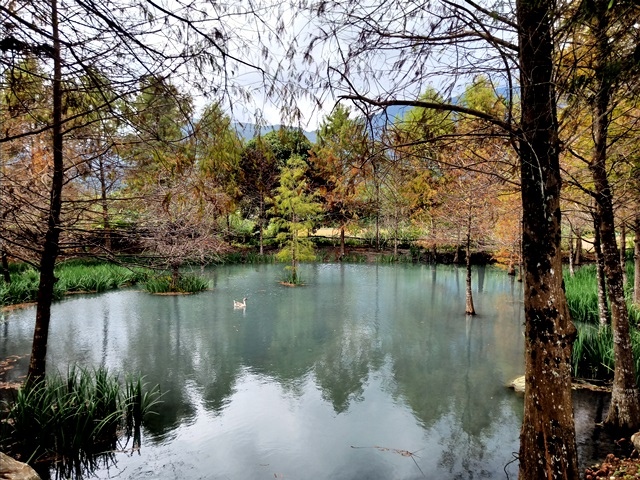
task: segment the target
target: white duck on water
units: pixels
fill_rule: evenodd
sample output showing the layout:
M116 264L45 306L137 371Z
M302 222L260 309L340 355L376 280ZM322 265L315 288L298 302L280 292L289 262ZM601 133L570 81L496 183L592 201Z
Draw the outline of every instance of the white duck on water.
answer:
M234 308L237 309L245 308L246 307L246 303L247 297L243 298L242 302L235 300L234 301Z

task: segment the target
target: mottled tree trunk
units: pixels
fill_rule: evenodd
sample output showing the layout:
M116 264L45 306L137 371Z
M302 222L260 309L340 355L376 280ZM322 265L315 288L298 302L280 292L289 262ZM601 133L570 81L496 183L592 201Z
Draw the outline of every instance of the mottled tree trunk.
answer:
M171 265L171 291L177 291L177 288L179 284L180 276L180 262L172 262Z
M622 271L623 287L626 287L628 281L626 271L626 225L623 219L620 226L620 260Z
M606 165L608 134L611 113L610 108L612 81L608 63L611 55L611 48L608 36L608 19L606 2L594 2L594 21L591 26L596 41L595 72L596 88L592 106L592 124L594 143L593 157L589 165L594 184L596 206L595 211L598 221L611 314L611 319L614 341L614 354L615 366L610 407L605 422L608 427L625 431L636 431L640 425L640 397L636 381L628 314L624 291L619 253L616 242L613 206L613 194L608 181Z
M575 275L574 260L573 236L573 232L571 228L570 227L569 238L569 259L568 257L569 263L569 268L570 274L572 277Z
M458 264L460 261L460 241L461 233L460 228L458 228L456 234L456 241L455 250L454 254L453 261L454 264Z
M61 43L59 38L57 0L51 0L51 16L53 47L53 65L54 71L52 85L53 108L52 113L52 126L53 166L45 242L40 261L40 278L37 296L36 316L32 349L27 380L29 384L34 385L43 380L46 372L46 360L49 328L54 287L56 280L54 273L55 264L59 251L60 217L62 201L63 175L63 144L62 121L62 78Z
M636 306L640 307L640 211L638 211L635 216L634 229L634 288L633 301Z
M258 221L259 225L259 251L260 255L264 255L264 241L263 237L264 233L264 228L263 224L264 220L264 199L263 195L260 195L259 206L259 217Z
M102 156L98 157L99 167L99 175L101 190L101 203L103 220L104 240L104 247L109 253L112 248L110 219L108 207L107 188L107 183L105 173L105 168Z
M579 479L571 389L571 350L576 331L571 321L563 287L561 239L560 191L561 183L559 163L555 93L552 84L553 71L552 64L553 46L551 32L552 15L555 3L549 0L516 0L519 31L519 49L521 92L521 137L519 141L523 214L523 232L525 335L525 374L526 382L519 459L520 465L519 478L523 480L544 479Z
M11 277L9 268L8 257L6 249L3 242L1 242L0 245L1 264L2 272L3 279L6 284L11 284Z
M470 250L471 238L471 221L469 218L469 223L467 231L466 240L466 302L465 313L468 315L476 315L473 301L472 288L471 252Z
M580 230L576 232L576 244L574 262L575 266L579 266L581 265L582 243L582 231Z
M292 249L291 254L292 252L291 277L291 283L296 284L298 283L298 276L297 272L298 266L298 258L297 254L298 250L298 233L296 229L292 233ZM296 221L296 217L295 213L292 217L293 225Z
M594 249L596 257L596 272L597 288L598 302L599 324L602 326L611 325L611 317L607 302L606 291L606 285L604 269L604 260L602 252L598 220L594 215Z

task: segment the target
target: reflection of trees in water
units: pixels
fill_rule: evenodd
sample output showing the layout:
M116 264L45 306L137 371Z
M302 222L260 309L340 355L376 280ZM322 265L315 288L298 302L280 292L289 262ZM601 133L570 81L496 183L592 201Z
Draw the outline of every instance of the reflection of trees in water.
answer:
M494 379L501 374L492 366L500 352L486 346L505 341L521 342L519 331L521 320L508 324L514 312L503 313L485 324L481 317L467 324L463 308L458 308L455 299L456 284L454 275L436 275L438 268L392 268L375 266L375 274L363 276L354 267L339 265L331 268L324 280L341 288L324 288L314 285L287 290L261 311L256 293L250 298L246 316L231 311L229 305L217 305L212 312L210 303L203 302L202 311L194 311L188 303L199 297L154 297L143 304L154 324L134 323L135 333L129 336L128 370L144 371L150 384L160 383L165 394L160 416L152 418L151 432L161 433L195 414L194 398L187 393L187 384L200 391L206 410L220 412L232 396L239 377L247 371L273 379L296 397L312 373L324 397L338 414L347 411L353 401L359 401L372 372L380 371L383 364L391 365L393 380L384 384L393 396L408 404L426 429L449 413L460 423L461 433L479 438L500 411L499 403L486 400L500 395ZM202 316L209 318L206 328L202 328ZM511 296L505 291L504 298L495 301L500 304Z
M361 401L365 383L368 379L371 371L378 369L383 355L376 347L375 332L365 328L362 321L346 321L340 332L327 347L315 367L316 381L322 390L324 399L331 402L336 413L341 413L347 411L351 402L356 401Z
M345 283L345 266L341 265L340 272L341 288L338 293L339 299L335 303L344 307L337 317L339 321L333 327L333 334L325 345L321 357L315 366L316 381L322 390L323 398L331 403L336 414L346 412L353 401L361 401L365 385L371 372L379 369L383 363L383 353L380 348L379 333L379 267L375 265L374 286L368 289L361 285L361 289L370 294L364 296L359 290L355 292L346 288L354 286Z
M463 310L454 305L446 306L451 301L450 286L432 283L426 287L432 291L441 290L439 295L430 295L431 304L424 304L422 312L398 316L390 349L396 388L395 396L401 398L408 404L427 430L438 427L448 429L440 465L451 473L453 478L473 477L482 471L487 448L484 440L493 433L497 420L505 414L504 405L498 400L504 396L504 388L496 384L495 378L501 378L502 372L498 371L495 356L500 354L496 346L511 342L521 351L521 321L513 308L509 308L508 298L504 294L491 297L502 313L488 321L481 316L472 318L465 316ZM453 285L457 285L455 274Z

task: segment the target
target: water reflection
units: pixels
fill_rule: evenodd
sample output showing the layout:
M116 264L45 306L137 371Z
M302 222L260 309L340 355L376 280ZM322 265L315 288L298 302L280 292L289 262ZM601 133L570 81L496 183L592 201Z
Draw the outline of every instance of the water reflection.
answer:
M48 364L65 372L67 364L102 365L119 372L141 372L149 383L161 385L164 403L145 431L140 455L118 457L118 466L97 473L99 477L138 478L257 478L267 475L279 478L364 478L379 479L504 477L503 468L517 449L522 403L503 386L522 371L522 290L505 273L488 269L475 273L479 283L473 296L479 316L471 318L464 315L464 271L448 266L306 265L301 272L308 286L291 289L278 284L281 266L221 267L208 271L216 289L194 296L157 297L133 290L71 298L54 306ZM0 344L0 356L29 352L33 311L10 313ZM247 296L246 309L233 309L233 299ZM517 464L509 468L515 477Z

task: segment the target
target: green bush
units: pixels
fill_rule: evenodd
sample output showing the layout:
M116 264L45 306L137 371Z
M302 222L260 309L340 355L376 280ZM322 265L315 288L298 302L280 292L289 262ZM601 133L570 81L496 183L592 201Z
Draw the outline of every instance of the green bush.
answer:
M196 293L209 289L209 282L205 279L201 277L193 275L180 275L174 286L173 282L172 275L164 274L162 275L158 275L148 278L144 283L144 288L150 293L158 294L161 293Z

